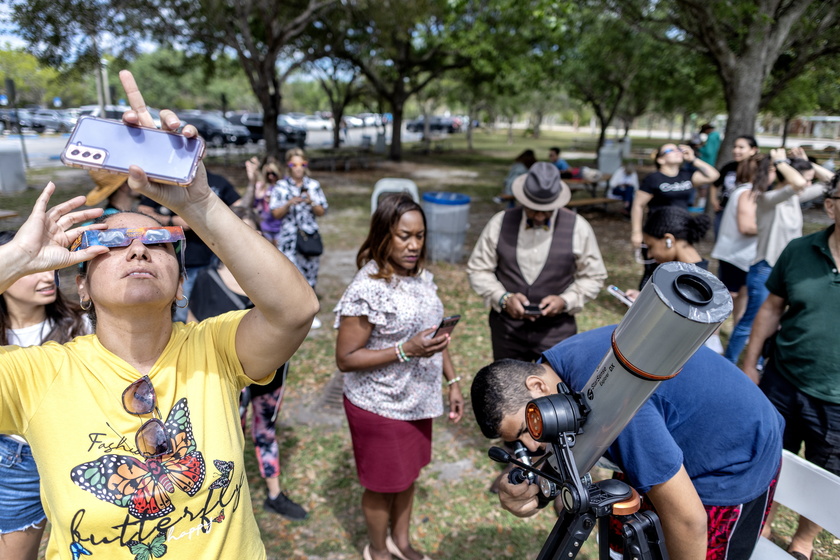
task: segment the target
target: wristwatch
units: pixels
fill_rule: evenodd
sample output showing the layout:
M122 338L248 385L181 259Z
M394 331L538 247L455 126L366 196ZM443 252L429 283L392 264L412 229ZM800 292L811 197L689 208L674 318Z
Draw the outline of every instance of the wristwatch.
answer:
M776 166L777 166L782 163L789 164L791 163L791 160L787 158L783 159L781 159L773 161L773 165Z

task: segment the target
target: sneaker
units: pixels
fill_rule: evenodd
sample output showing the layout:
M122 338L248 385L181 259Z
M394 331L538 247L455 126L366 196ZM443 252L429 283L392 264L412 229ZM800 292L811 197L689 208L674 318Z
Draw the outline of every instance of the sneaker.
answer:
M312 322L311 329L318 329L322 327L322 322L316 317L315 317Z
M308 516L307 512L298 504L293 501L282 492L274 499L266 498L264 505L265 510L271 511L283 516L291 520L297 521L306 519Z

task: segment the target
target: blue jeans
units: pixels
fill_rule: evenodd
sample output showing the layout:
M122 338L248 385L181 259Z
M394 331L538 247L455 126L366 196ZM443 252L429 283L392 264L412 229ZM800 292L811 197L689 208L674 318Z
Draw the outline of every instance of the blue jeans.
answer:
M29 445L17 441L8 436L0 435L0 505L0 535L11 532L20 531L35 525L43 526L46 517L40 501L40 478Z
M749 267L746 282L748 299L744 314L732 331L724 356L733 363L737 364L738 359L748 340L754 320L759 309L769 294L765 284L772 269L765 259Z

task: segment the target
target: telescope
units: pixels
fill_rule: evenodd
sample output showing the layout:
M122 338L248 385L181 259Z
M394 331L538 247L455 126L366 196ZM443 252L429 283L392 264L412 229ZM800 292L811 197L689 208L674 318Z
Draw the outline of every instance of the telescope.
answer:
M653 512L638 512L638 496L633 489L618 480L606 480L592 485L588 472L661 383L676 376L684 364L731 313L732 301L727 289L714 275L692 264L672 262L660 265L613 333L610 347L580 392L573 393L561 382L557 394L531 400L526 407L526 425L532 438L546 444L549 450L533 467L498 448L490 449L490 458L499 462L510 463L539 478L541 505L559 496L565 509L538 555L538 560L573 559L599 518L615 515L624 523L625 558L667 559L658 519ZM602 520L600 531L601 558L609 558L606 523ZM545 463L550 469L538 470Z

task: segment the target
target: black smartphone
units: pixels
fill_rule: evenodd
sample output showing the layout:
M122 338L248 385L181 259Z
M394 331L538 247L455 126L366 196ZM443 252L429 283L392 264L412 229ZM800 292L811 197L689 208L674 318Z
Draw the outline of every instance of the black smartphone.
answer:
M205 142L199 137L188 138L182 134L150 128L128 125L118 121L85 116L79 119L60 157L65 165L90 169L105 170L116 174L127 175L129 166L133 164L143 169L151 180L163 183L186 186L192 183L205 150Z
M629 307L632 306L633 302L626 294L626 293L614 285L608 285L608 293L615 297L620 301Z
M541 307L537 304L529 304L527 305L523 305L525 315L532 316L542 316L542 311Z
M454 315L443 318L440 324L437 329L433 334L431 338L435 338L444 334L451 334L461 317L460 315Z

